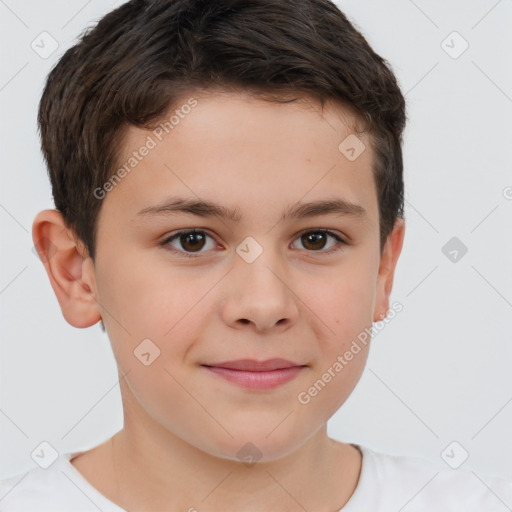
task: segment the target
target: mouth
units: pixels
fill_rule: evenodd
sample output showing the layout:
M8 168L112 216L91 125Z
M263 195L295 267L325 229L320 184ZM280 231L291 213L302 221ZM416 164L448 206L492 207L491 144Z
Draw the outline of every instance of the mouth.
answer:
M303 365L283 359L273 359L261 361L245 359L243 360L227 361L216 363L200 365L214 374L228 381L244 388L253 389L267 390L276 388L292 380L302 371L308 366Z

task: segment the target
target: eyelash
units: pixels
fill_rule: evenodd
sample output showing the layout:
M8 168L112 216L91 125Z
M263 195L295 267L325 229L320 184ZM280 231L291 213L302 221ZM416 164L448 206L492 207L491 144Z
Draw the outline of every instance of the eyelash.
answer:
M306 252L318 253L326 255L339 251L341 249L340 245L349 245L341 237L331 230L325 229L309 229L299 233L297 238L309 233L320 233L328 235L334 238L338 243L333 247L326 251L318 250L320 251L308 251ZM204 231L193 229L179 231L169 236L159 243L159 245L166 246L171 242L185 234L197 233L204 234L212 238L209 234ZM202 253L194 253L178 250L174 248L170 248L171 251L180 253L181 256L188 258L195 258L200 257Z

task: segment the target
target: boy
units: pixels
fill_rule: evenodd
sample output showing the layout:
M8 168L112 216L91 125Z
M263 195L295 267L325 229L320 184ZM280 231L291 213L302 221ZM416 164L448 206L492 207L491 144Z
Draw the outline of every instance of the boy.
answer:
M118 366L124 413L124 428L104 443L85 452L64 454L48 468L32 470L25 478L14 477L1 483L0 510L103 511L258 511L371 512L404 510L501 511L512 504L512 484L496 479L479 480L470 472L446 470L412 458L389 456L327 438L326 422L350 395L362 374L369 348L360 335L390 312L389 297L404 235L401 138L405 123L405 102L391 70L330 0L132 0L106 16L65 54L49 75L38 113L43 152L49 168L56 210L44 210L34 220L33 237L66 320L76 328L102 323L108 333Z

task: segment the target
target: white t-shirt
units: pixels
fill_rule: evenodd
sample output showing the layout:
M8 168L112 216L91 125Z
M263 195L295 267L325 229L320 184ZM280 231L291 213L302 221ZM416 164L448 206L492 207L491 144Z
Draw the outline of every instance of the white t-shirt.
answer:
M484 476L466 469L454 469L412 457L383 454L362 446L358 446L363 454L361 474L354 494L339 512L504 512L512 510L512 482L495 477ZM80 452L61 454L48 469L38 467L27 472L0 481L0 512L126 512L122 508L110 501L92 486L69 461Z

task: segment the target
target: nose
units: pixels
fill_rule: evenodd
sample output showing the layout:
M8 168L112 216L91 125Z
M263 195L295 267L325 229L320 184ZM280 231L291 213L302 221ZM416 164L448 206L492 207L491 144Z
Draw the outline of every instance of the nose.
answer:
M229 282L227 296L222 307L222 316L227 325L234 328L250 328L260 333L269 332L283 332L292 326L298 319L299 313L297 301L299 300L293 289L293 284L286 282L290 280L288 274L280 267L275 264L275 259L261 257L249 264L241 259L235 263L235 267L228 275Z

